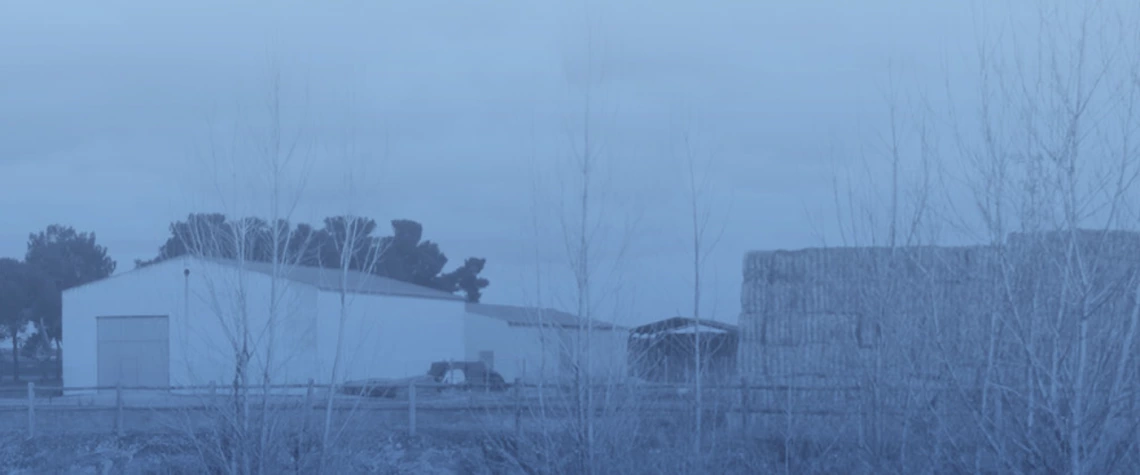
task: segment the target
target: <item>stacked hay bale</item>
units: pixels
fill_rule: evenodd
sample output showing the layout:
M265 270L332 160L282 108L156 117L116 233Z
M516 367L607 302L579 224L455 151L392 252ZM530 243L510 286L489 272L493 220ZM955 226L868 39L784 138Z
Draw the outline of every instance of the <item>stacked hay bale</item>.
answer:
M1052 391L1041 384L1058 386L1057 394L1069 392L1077 374L1063 366L1055 376L1030 373L1034 362L1076 352L1080 321L1088 321L1087 351L1090 364L1084 372L1085 387L1140 386L1140 370L1132 358L1126 367L1116 363L1140 346L1140 335L1130 330L1140 285L1140 235L1128 232L1079 231L1011 235L1001 246L813 249L748 253L744 262L738 368L751 385L766 387L749 392L750 410L759 413L752 427L770 430L813 429L821 436L866 440L873 432L881 441L911 430L910 440L919 440L922 420L937 421L939 434L957 433L955 442L971 444L970 434L979 434L977 421L986 419L990 433L1054 417L1023 400L1031 394ZM1093 391L1085 396L1089 417L1107 418L1110 413L1097 408L1121 404ZM1052 412L1062 413L1067 403L1060 398ZM1139 395L1130 404L1140 406ZM1136 410L1126 413L1135 421Z
M796 414L801 427L817 426L832 434L839 427L866 430L866 415L881 423L893 409L912 406L912 401L931 401L937 391L936 376L947 355L957 351L958 335L974 326L964 322L964 315L977 315L972 306L982 305L991 286L979 277L978 267L989 265L988 255L982 248L842 248L748 253L745 259L738 366L749 383L771 389L753 390L750 397L759 412ZM940 352L931 351L939 338Z

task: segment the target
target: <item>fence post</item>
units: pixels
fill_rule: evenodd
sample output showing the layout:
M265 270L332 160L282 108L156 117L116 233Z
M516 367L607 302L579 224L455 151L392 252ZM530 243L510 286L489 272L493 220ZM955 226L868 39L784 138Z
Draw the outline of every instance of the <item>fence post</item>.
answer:
M308 436L311 414L313 407L314 379L309 377L308 381L304 409L302 412L303 416L302 425L302 436Z
M209 381L209 389L211 400L213 403L213 399L216 395L217 388L214 380Z
M123 424L123 399L122 386L121 381L116 384L116 413L114 425L116 434L121 437L124 431Z
M30 439L35 436L35 388L34 382L28 382L27 389L27 402L28 424L28 438Z
M417 431L416 426L416 381L409 382L408 396L409 406L408 412L409 418L409 436L415 436Z
M747 378L743 377L741 379L741 423L742 431L747 435L750 417L750 406L748 386L748 382Z
M522 433L522 411L521 378L516 377L514 381L514 401L515 405L514 412L515 433L517 439L521 439Z

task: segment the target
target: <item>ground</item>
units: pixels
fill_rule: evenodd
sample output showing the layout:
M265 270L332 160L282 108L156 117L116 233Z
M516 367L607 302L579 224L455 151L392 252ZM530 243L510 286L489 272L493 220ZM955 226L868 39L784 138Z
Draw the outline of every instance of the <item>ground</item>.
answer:
M63 474L177 474L202 473L206 471L194 448L185 438L172 435L134 434L121 437L94 434L39 437L31 441L12 434L0 436L0 473L15 475L48 473ZM511 451L514 444L473 431L455 431L409 436L397 433L377 433L370 437L353 438L351 445L338 445L330 473L425 474L468 474L472 475L550 473L533 466L524 467L503 454ZM683 447L632 451L611 462L603 460L601 473L643 474L690 473L748 474L790 470L794 473L851 473L850 467L832 454L810 454L812 460L800 459L785 467L785 452L778 441L759 442L726 446L696 462ZM543 449L533 446L528 448L514 447L525 463ZM287 460L282 470L270 470L274 473L312 473L311 469L290 467ZM576 473L575 469L563 467L551 473Z
M513 399L514 393L466 393L420 394L416 413L417 435L409 435L408 399L342 397L335 416L348 430L335 443L336 473L578 473L574 466L550 467L576 458L571 433L556 433L571 424L570 415L547 406L541 423L532 398ZM223 405L209 402L206 395L151 394L124 392L120 400L113 393L37 399L33 418L29 418L26 398L0 399L0 473L202 473L204 457L192 441L219 446L209 431L218 426ZM665 473L762 473L785 469L781 460L789 449L785 441L768 442L745 437L731 424L738 416L710 413L705 419L708 449L698 460L692 456L692 420L688 402L674 397L650 397L644 393L636 406L622 407L618 402L597 419L602 473L656 474ZM271 409L274 422L291 428L275 438L274 473L312 473L311 469L295 466L295 451L313 450L325 414L321 406L310 409L307 433L302 396L282 396L279 409ZM812 472L832 463L833 449L827 457L812 454ZM29 420L34 420L35 438L27 440ZM310 434L308 446L297 438L302 433ZM804 460L798 456L793 472ZM122 436L115 428L122 422ZM705 402L716 406L714 397Z
M57 473L62 474L93 474L200 473L204 470L195 450L184 437L168 435L136 434L122 437L103 435L61 435L37 438L29 441L18 435L0 436L0 473L15 474ZM356 447L342 447L337 461L338 473L411 473L424 474L479 473L480 447L444 438L416 437L389 435L356 441Z

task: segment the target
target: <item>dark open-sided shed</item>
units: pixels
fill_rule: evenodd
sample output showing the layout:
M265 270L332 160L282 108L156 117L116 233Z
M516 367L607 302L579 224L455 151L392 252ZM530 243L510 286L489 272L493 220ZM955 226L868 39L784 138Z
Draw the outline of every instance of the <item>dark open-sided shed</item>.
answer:
M695 349L699 334L703 380L710 382L727 382L735 379L738 338L738 329L735 325L703 319L698 322L692 318L674 317L631 329L629 338L630 368L634 376L648 381L666 383L684 383L694 380L696 364Z

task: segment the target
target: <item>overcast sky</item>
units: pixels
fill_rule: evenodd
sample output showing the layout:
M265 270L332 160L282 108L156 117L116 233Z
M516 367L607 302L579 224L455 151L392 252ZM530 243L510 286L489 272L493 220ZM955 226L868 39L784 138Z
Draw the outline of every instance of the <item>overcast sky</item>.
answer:
M313 166L295 220L314 220L344 211L353 196L352 210L384 222L397 217L417 220L456 264L469 255L488 258L486 302L516 304L535 300L535 262L545 261L547 284L566 286L566 260L557 255L557 167L580 137L585 85L593 90L593 135L604 143L611 194L607 225L615 230L633 222L632 247L620 270L630 323L689 313L691 290L682 166L670 153L681 131L693 133L698 154L715 156L708 199L715 205L714 227L724 224L724 234L708 264L708 316L735 322L739 308L741 261L746 250L810 248L834 237L831 167L872 151L876 136L886 125L885 91L892 70L900 89L969 76L960 59L976 35L969 2L857 1L728 1L620 0L596 3L551 1L382 1L264 2L201 0L193 2L0 2L0 256L22 257L28 233L56 222L95 232L125 272L136 258L151 258L168 234L167 225L193 211L253 209L219 201L217 169L207 165L237 125L265 124L265 101L277 70L287 133L299 132ZM536 258L533 235L536 212L544 251ZM346 193L343 177L351 170L357 178L354 193ZM604 73L587 81L586 68ZM350 143L354 160L343 159Z

